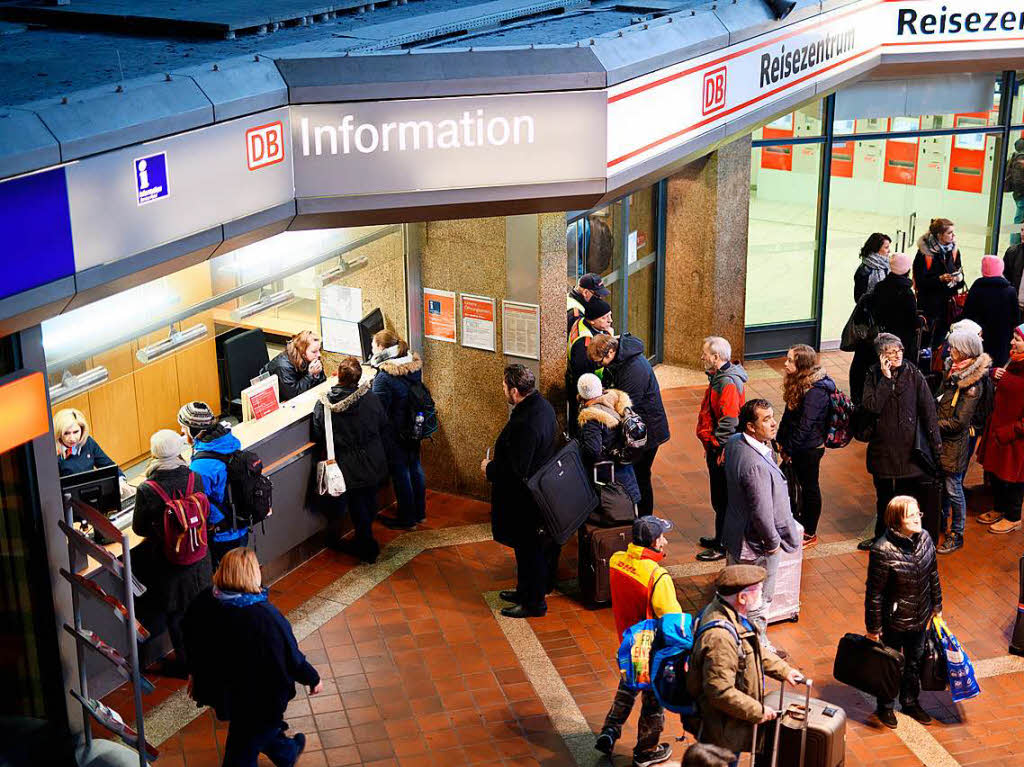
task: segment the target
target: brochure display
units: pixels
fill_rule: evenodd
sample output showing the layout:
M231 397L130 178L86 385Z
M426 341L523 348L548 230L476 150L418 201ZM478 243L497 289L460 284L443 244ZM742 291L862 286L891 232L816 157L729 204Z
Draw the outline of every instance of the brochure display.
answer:
M153 685L140 674L138 643L149 637L149 632L136 620L134 598L146 590L132 575L131 554L128 535L119 530L100 512L88 505L65 495L64 521L59 525L68 540L69 563L75 561L77 552L95 560L122 585L122 593L117 595L108 593L88 577L61 568L60 574L71 586L73 625L64 624L64 628L76 639L79 690L69 691L82 705L86 753L90 751L93 742L92 729L88 723L90 718L115 734L128 746L138 751L140 767L144 767L158 759L159 751L145 740L142 694L154 691ZM136 729L129 726L120 714L89 695L85 653L87 648L114 666L123 677L131 682L133 687ZM83 595L104 605L124 624L127 635L128 657L124 656L95 633L82 625L81 599ZM75 517L85 520L99 534L109 540L119 541L121 545L119 558L96 544L74 526Z

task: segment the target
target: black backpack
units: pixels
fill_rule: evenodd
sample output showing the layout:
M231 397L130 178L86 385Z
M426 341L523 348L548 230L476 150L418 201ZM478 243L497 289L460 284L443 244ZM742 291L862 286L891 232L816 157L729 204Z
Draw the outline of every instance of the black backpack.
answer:
M250 527L266 519L272 508L272 481L263 474L263 464L261 459L255 452L240 450L230 454L225 454L207 451L196 453L192 459L214 459L224 463L227 473L227 479L225 491L225 505L230 506L233 528Z
M407 400L406 418L399 428L399 437L405 442L419 442L432 436L439 428L435 403L427 387L420 381L409 382Z
M626 408L624 412L618 428L618 437L617 444L609 450L609 454L620 464L626 464L634 462L644 450L647 443L647 427L642 418L631 408Z

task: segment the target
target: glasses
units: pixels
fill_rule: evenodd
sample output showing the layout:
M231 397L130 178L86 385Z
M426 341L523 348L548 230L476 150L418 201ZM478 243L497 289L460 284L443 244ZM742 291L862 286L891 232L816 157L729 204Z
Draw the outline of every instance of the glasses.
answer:
M904 514L904 519L922 518L923 516L922 512L918 510L919 511L909 511Z

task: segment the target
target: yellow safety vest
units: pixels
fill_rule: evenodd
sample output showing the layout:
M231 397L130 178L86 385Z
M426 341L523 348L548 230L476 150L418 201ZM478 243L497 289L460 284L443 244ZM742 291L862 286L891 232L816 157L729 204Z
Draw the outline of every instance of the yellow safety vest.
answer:
M577 311L579 314L579 318L583 316L585 312L585 306L572 296L571 292L566 295L566 302L567 312L572 311Z
M574 323L568 337L567 348L567 361L571 359L571 351L574 344L579 340L592 338L594 334L590 327L586 325L585 318L582 317ZM594 371L599 378L603 378L603 366ZM588 342L584 340L585 345Z

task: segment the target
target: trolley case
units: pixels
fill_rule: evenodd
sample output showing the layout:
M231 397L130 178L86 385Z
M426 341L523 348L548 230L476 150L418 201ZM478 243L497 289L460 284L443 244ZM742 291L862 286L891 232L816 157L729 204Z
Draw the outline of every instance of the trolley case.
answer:
M611 528L604 528L585 524L578 531L578 579L584 602L594 604L607 604L611 599L609 562L612 555L616 552L626 550L632 535L632 524Z
M780 548L780 559L775 580L774 593L767 617L769 623L789 620L794 622L798 620L800 609L800 599L803 553L802 546L798 546L794 552L788 553Z
M834 664L833 675L836 680L875 697L887 700L895 699L899 692L905 657L899 651L875 642L862 635L847 633L839 642Z
M785 693L786 682L781 684L779 699L769 701L778 704L779 717L768 728L765 750L758 759L758 765L765 767L840 767L845 763L846 713L841 707L810 696L811 683L805 679L806 694Z
M578 441L571 440L529 478L526 483L540 512L545 532L560 545L564 545L579 528L598 505L599 499L584 466Z

